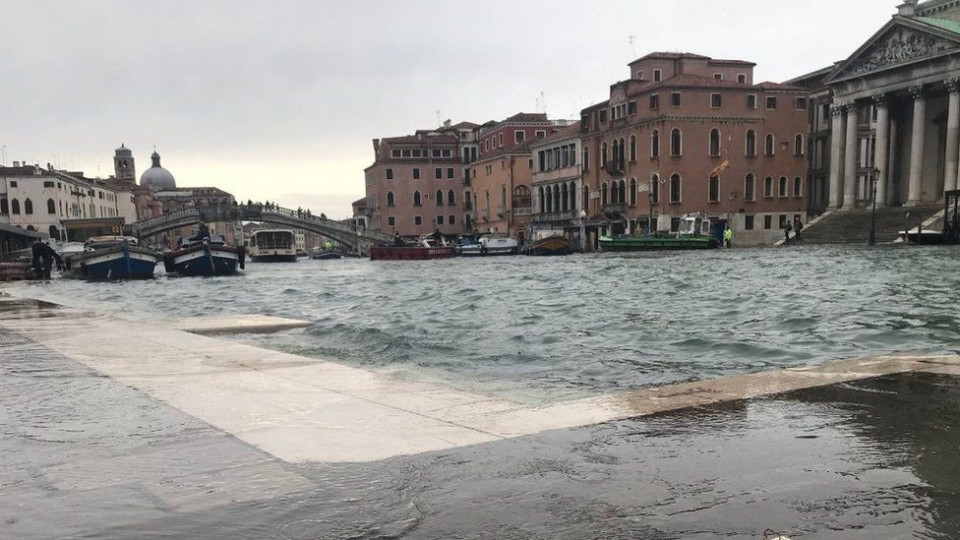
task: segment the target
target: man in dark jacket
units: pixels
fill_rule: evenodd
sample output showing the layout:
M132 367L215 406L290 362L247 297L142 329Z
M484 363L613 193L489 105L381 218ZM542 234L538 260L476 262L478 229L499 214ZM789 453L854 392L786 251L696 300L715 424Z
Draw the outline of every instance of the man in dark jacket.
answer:
M53 261L55 260L58 268L63 268L63 262L60 256L47 244L41 241L38 241L33 244L32 248L33 268L37 279L51 279L51 273Z

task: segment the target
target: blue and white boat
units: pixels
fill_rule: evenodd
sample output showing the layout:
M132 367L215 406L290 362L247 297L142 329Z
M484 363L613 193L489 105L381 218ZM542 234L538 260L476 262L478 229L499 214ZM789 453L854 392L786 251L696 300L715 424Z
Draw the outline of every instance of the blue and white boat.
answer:
M84 243L84 252L71 255L65 258L65 277L77 277L85 279L145 279L152 278L160 257L156 250L140 247L137 238L121 236L99 236L91 238Z
M243 248L226 245L224 238L218 234L199 237L181 237L178 242L178 249L165 254L163 259L166 272L178 274L184 276L202 276L229 275L237 273L238 268L243 269L245 265L245 253Z

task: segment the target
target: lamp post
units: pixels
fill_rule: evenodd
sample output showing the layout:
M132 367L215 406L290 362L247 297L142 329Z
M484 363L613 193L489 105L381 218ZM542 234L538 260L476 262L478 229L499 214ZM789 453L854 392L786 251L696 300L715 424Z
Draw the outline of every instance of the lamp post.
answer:
M876 206L877 184L880 172L878 168L874 167L870 172L870 176L872 191L872 201L871 224L869 239L869 245L873 246L876 242Z
M585 252L586 241L585 236L585 219L587 214L585 210L581 210L579 214L580 241L581 253Z

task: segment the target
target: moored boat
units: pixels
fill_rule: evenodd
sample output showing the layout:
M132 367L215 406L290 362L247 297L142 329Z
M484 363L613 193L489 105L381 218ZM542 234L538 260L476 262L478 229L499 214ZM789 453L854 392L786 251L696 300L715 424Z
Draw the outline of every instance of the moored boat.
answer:
M425 239L415 246L374 246L369 249L370 260L426 260L451 258L456 255L456 249L452 246L440 245L434 246Z
M563 236L557 235L553 236L548 236L535 241L527 245L523 249L523 253L527 255L536 256L556 256L569 255L573 253L572 245L569 239Z
M226 245L224 238L219 235L198 237L181 237L178 243L178 249L164 255L164 262L166 273L174 273L184 276L203 276L226 275L234 274L245 266L245 253L243 248Z
M336 251L323 249L325 250L316 250L310 253L310 258L316 260L333 260L342 259L342 254Z
M64 261L66 268L63 276L89 279L145 279L152 278L160 256L157 251L140 246L137 238L120 236L97 236L86 241L84 252L68 256Z
M720 242L717 238L711 235L711 223L709 219L699 214L683 216L678 232L674 233L660 232L644 236L628 235L613 237L603 236L598 239L603 251L635 251L658 250L702 250L720 248Z

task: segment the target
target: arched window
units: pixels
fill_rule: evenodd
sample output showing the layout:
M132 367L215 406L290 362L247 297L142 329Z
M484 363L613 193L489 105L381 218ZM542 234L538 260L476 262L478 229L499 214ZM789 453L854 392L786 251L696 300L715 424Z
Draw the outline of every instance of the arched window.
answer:
M660 181L659 176L656 174L652 176L650 186L650 195L652 204L659 204L659 193Z
M651 138L651 157L656 158L660 156L660 141L659 130L655 129L652 133Z
M49 235L52 240L56 240L57 241L61 240L59 235L59 231L57 227L58 226L52 225L49 228Z
M675 173L671 176L670 187L670 203L680 203L682 195L682 181L680 175Z
M32 215L33 213L33 204L31 200L32 199L27 198L24 203L24 213L27 215Z
M757 154L756 138L756 134L754 130L748 130L746 134L745 155L748 157L755 157Z
M395 205L394 193L392 192L388 192L387 195L387 207L391 207Z
M5 198L0 198L0 215L5 215L9 213L9 203L7 199Z
M755 201L755 177L752 173L748 173L745 177L744 186L744 201Z
M442 190L437 190L435 195L436 203L437 206L443 206L444 202L444 199Z
M589 168L589 152L588 150L585 146L583 149L582 162L583 170L588 170Z
M766 156L773 156L775 153L775 139L773 134L767 134L765 138L765 149L764 151Z
M554 211L553 204L553 198L552 191L553 191L551 186L546 187L546 211L549 213Z
M709 156L720 156L721 150L721 144L720 133L718 129L711 129L709 137Z
M626 152L625 141L622 137L619 141L619 170L623 171L625 170L626 156Z
M769 176L764 179L764 198L773 198L773 178Z
M606 183L603 183L601 187L601 205L605 207L608 203L608 187Z
M448 205L452 206L455 205L455 193L453 190L449 190L448 193Z
M804 138L802 134L798 134L795 136L794 147L794 156L804 156Z
M512 208L530 208L532 203L530 189L524 185L515 187L512 196Z
M630 162L636 162L637 158L637 139L636 135L631 135L630 140Z
M576 185L574 182L570 182L569 186L570 200L570 206L571 210L577 210L576 193Z
M715 174L710 176L708 180L708 201L714 203L719 202L720 196L720 179L718 175Z
M802 197L803 193L802 186L802 177L795 177L793 184L793 197L798 198Z
M561 211L567 211L569 208L569 194L568 189L566 184L561 184Z
M674 128L671 132L671 139L670 146L671 156L682 156L682 134L679 128Z
M56 214L57 211L56 204L52 198L47 200L47 208L48 214Z
M788 180L786 176L781 176L779 180L778 187L779 187L778 192L778 196L782 198L788 197L789 193L788 192Z
M561 211L561 193L560 186L555 186L553 191L554 201L554 207L555 211Z
M11 213L15 215L19 215L21 213L20 208L20 204L18 199L14 198L11 203Z
M617 202L622 204L626 202L626 185L625 180L621 179L619 182L619 189L618 193Z
M612 149L612 168L615 170L619 170L619 161L620 163L619 154L619 144L617 140L614 139Z
M637 202L637 189L636 178L631 178L630 180L629 189L630 193L629 198L629 202L630 206L636 206Z
M545 191L543 186L540 186L538 191L539 197L539 210L541 214L546 212L546 208Z
M421 206L421 195L419 191L415 191L414 193L413 200L413 205L418 207Z

